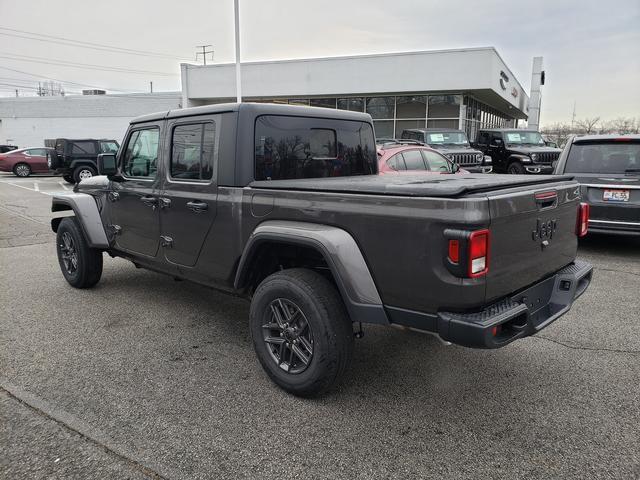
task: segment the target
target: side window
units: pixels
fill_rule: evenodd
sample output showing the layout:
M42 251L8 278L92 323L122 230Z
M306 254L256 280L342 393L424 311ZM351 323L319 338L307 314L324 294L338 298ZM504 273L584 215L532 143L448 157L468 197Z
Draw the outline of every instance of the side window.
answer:
M478 136L478 141L476 142L480 145L487 145L489 142L489 134L486 132L480 132Z
M422 150L422 153L426 162L428 166L429 170L436 172L451 172L451 165L444 156L436 152L427 150Z
M119 148L117 143L115 142L100 142L100 145L101 153L117 153L118 149Z
M46 154L46 150L44 149L28 149L30 150L24 152L28 154L28 155L35 156L45 156Z
M419 150L409 150L402 153L406 166L406 170L424 170L426 169L424 161L422 156Z
M215 123L208 122L195 124L179 125L173 129L172 140L172 151L170 163L170 174L171 178L182 180L209 180L213 177L215 145Z
M402 154L398 153L392 157L388 160L387 161L387 165L391 168L398 171L406 170L406 168L404 160L402 156Z
M130 137L125 152L123 163L123 172L125 176L132 177L152 178L156 176L157 167L159 136L159 128L148 128L150 129L135 130Z
M373 132L370 124L366 122L317 118L265 115L257 118L255 125L255 180L264 180L316 178L371 174L377 172L377 157Z
M97 153L96 148L96 143L92 141L81 141L77 142L73 142L71 152L72 154L85 155L94 155Z

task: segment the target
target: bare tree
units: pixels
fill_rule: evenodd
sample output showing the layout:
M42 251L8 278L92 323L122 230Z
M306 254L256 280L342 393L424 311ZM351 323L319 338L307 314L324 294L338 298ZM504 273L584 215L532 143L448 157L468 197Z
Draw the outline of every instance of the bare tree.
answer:
M570 124L563 122L558 122L544 127L540 132L549 140L555 142L558 146L563 147L565 144L569 136L576 131L572 130L572 129Z
M586 118L576 121L576 126L582 133L589 134L597 132L596 126L600 121L600 117L593 117L591 118Z
M606 131L610 133L621 134L638 133L640 130L640 119L632 118L619 117L606 123Z

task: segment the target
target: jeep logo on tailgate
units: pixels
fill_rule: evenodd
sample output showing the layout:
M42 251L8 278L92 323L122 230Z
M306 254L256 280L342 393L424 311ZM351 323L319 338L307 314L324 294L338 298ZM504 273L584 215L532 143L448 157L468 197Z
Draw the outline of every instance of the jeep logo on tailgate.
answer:
M557 228L557 223L555 219L551 219L547 221L541 221L539 217L536 223L536 227L532 234L532 238L534 241L539 240L552 239L554 233Z

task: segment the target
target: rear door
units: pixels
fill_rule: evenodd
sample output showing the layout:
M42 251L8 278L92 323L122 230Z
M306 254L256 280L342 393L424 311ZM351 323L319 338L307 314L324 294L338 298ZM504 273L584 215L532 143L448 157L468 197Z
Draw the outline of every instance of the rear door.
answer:
M216 216L217 206L217 171L221 115L211 115L189 120L182 119L170 120L167 124L169 144L167 149L169 157L166 161L166 173L163 177L162 193L160 200L162 242L167 247L163 249L166 260L174 264L191 267L195 265L207 236Z
M534 187L528 186L489 194L490 220L490 234L489 271L487 275L487 302L529 285L560 269L573 261L577 252L576 222L580 196L580 188L572 181Z

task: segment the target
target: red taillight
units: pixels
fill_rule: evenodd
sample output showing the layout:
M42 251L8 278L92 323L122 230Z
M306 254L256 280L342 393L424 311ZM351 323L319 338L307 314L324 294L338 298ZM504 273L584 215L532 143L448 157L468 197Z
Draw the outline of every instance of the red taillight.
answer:
M457 264L459 261L459 240L449 240L448 247L448 257L450 261Z
M576 235L579 237L583 237L587 234L588 230L588 224L589 218L590 208L588 203L580 202L578 209L578 213L576 229Z
M478 277L484 275L488 272L489 264L489 230L484 229L472 232L469 238L468 249L468 275L472 278Z

